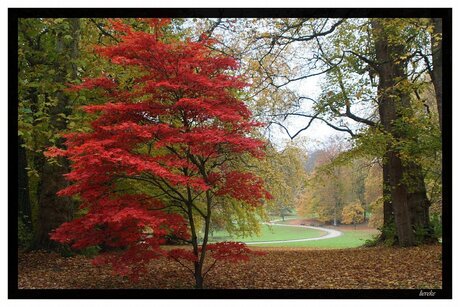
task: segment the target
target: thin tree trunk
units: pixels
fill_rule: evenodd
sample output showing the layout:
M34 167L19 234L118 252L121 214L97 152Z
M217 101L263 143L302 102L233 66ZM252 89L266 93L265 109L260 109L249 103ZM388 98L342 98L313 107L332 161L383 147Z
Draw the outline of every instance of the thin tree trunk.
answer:
M194 270L195 288L199 289L203 288L202 265L200 260L201 256L196 228L195 222L193 214L193 201L191 191L189 187L187 187L187 216L189 221L191 236L191 241L193 249L193 254L195 255L196 259L194 263ZM187 175L187 173L184 174Z
M337 203L335 203L334 210L334 214L333 225L336 226L337 226L337 212L336 214L337 210L337 205L338 207Z

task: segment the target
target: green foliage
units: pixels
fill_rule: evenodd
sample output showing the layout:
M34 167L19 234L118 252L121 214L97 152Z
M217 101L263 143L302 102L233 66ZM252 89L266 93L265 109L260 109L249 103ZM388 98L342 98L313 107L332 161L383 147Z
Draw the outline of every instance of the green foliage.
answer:
M393 220L391 222L384 225L378 228L380 232L380 234L374 236L370 239L366 240L364 246L369 247L374 247L380 245L388 246L390 247L395 245L397 241L396 225ZM383 242L382 238L384 238Z
M60 246L59 244L58 250L59 254L63 257L67 258L72 257L76 255L76 253L70 246L65 244L61 244Z
M98 255L101 250L102 249L98 246L91 246L93 247L88 247L79 251L79 255L80 254L84 256L89 258L93 258Z
M387 246L392 246L396 244L397 238L396 224L395 224L394 221L391 222L384 225L379 229L385 239L383 243Z

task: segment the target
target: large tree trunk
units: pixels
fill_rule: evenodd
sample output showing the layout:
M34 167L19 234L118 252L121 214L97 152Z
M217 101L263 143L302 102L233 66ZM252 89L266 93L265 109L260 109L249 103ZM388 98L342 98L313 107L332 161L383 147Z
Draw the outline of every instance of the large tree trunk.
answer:
M437 240L434 236L434 231L430 223L429 210L431 204L428 198L423 174L421 166L415 163L408 163L404 169L410 180L412 189L410 190L408 199L411 212L412 212L411 219L411 223L419 232L419 240L426 243L436 242Z
M389 167L389 173L392 203L394 206L394 218L398 239L398 243L402 246L410 246L415 245L415 237L411 222L411 214L412 214L409 202L409 198L408 189L406 185L402 183L404 174L403 171L403 164L401 160L394 151L390 151L388 163Z
M397 148L389 141L384 162L384 188L390 196L390 200L393 211L399 246L411 246L429 239L430 229L428 214L429 202L426 194L426 190L421 166L413 162L403 161ZM411 108L409 90L404 88L404 82L407 78L404 61L400 60L405 53L404 45L391 44L386 35L382 20L374 19L372 23L375 37L376 60L378 64L379 82L378 88L379 102L379 114L384 131L389 133L396 142L409 140L404 127L400 127L403 116L407 116L413 113ZM421 238L415 237L418 229L423 229L427 232L425 237ZM386 218L385 222L389 222L391 218L387 207Z
M64 197L59 197L55 194L68 185L62 176L70 171L68 161L63 161L59 164L53 164L45 160L43 164L39 189L38 196L39 207L38 220L35 236L34 244L36 248L44 248L48 249L58 246L50 240L48 233L63 223L72 219L74 214L75 204L70 198ZM69 44L65 44L63 37L64 33L59 33L56 39L56 48L59 59L55 64L55 70L58 72L55 81L60 84L64 84L69 73L72 79L77 77L76 65L73 61L78 57L78 48L80 24L80 19L69 19L70 33L72 40ZM54 132L64 131L67 127L66 119L59 114L69 115L70 111L68 107L69 103L68 99L64 93L61 91L56 94L57 101L57 105L50 110L50 122ZM58 140L56 146L63 146ZM66 60L68 55L70 61Z
M442 132L442 18L434 18L433 21L434 28L431 37L432 59L432 71L431 76L435 91L436 97L438 114L439 118L439 125Z

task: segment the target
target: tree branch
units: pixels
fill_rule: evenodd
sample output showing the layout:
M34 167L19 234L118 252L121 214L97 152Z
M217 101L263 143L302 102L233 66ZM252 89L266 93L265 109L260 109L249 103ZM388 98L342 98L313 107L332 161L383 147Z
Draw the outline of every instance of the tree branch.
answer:
M270 122L270 124L275 124L279 126L284 129L284 130L292 140L294 138L300 133L303 131L307 130L309 128L313 121L317 119L323 122L327 125L335 130L348 133L353 137L357 136L356 135L350 128L346 127L340 127L332 124L328 121L321 117L319 117L319 113L313 115L291 112L293 113L288 113L277 115L274 116L283 116L286 118L289 116L298 116L310 118L308 125L298 131L293 135L291 135L288 129L282 124L278 122Z
M88 19L95 25L102 34L108 36L114 40L118 43L121 41L107 31L99 24L92 18Z
M217 260L213 260L215 261L211 264L203 275L203 278L208 274L215 265L217 262Z
M333 24L329 30L322 32L316 32L314 31L312 35L301 36L297 38L290 36L291 37L288 36L280 35L275 38L277 38L277 42L275 42L279 45L282 45L289 44L293 42L304 42L312 40L316 38L330 34L340 25L347 19L344 18ZM284 39L288 41L284 43L278 41L279 39Z
M222 18L218 18L218 20L214 23L213 24L210 29L209 29L203 33L204 34L208 37L211 37L212 34L217 27L221 24L222 20ZM202 41L204 37L203 38L203 35L198 39L198 42Z
M341 113L343 114L338 113L342 116L345 116L357 122L363 123L373 127L377 126L376 125L376 123L368 119L367 119L357 116L351 112L350 101L346 92L345 87L343 83L343 77L341 72L339 68L338 71L338 79L339 85L343 94L345 98L345 104L346 110L345 114Z
M350 53L357 57L361 60L366 63L373 68L374 68L375 71L380 71L379 65L376 62L369 59L351 50L346 50L343 52L347 53Z

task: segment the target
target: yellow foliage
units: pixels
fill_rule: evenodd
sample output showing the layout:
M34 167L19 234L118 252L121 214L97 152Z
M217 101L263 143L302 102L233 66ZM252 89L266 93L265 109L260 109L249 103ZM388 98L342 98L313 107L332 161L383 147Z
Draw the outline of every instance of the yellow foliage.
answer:
M342 213L342 223L347 224L355 224L362 223L364 220L364 208L358 203L353 203L344 207Z

